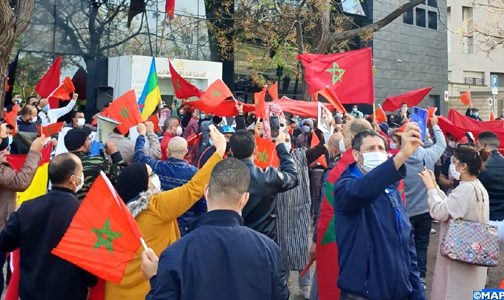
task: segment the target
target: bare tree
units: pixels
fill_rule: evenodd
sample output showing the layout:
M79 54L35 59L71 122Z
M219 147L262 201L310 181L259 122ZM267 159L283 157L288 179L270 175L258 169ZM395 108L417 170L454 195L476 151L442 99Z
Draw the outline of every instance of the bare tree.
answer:
M16 0L11 5L11 1L0 1L0 116L3 116L3 106L5 95L5 86L7 79L7 70L9 62L10 53L14 46L17 38L24 32L30 23L31 17L32 17L35 4L35 0Z
M476 35L480 41L479 46L482 51L489 52L500 47L504 47L504 27L502 20L504 17L504 0L473 0L473 7L485 10L488 14L495 16L495 18L489 18L488 22L484 24L476 24L472 19L467 21L469 23L464 25L465 28L462 29L462 33L466 36Z

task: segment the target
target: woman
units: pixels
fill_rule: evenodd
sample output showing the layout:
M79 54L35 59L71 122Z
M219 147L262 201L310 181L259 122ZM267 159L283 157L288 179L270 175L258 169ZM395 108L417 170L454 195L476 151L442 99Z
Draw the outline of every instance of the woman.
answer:
M152 171L150 167L144 164L133 164L123 169L118 178L116 186L117 191L134 217L148 247L152 248L158 257L165 248L181 238L180 232L177 223L177 218L194 205L203 195L206 184L208 184L213 167L222 159L226 148L226 139L213 125L210 134L216 148L216 151L201 170L200 169L187 184L169 191L161 192L159 178ZM149 282L144 277L140 268L142 247L139 248L132 261L128 265L124 276L119 285L106 281L105 290L105 299L144 299L148 293L150 288Z
M448 228L448 222L452 219L461 219L466 221L488 223L489 219L489 200L488 193L477 178L485 161L489 158L489 153L483 150L479 151L470 145L461 145L455 149L453 160L456 168L456 172L460 174L460 184L448 196L437 186L434 173L426 169L419 174L428 190L428 204L432 218L441 222L440 229L440 237L444 236ZM438 249L431 294L431 300L443 299L471 299L473 292L484 289L487 276L487 268L463 263L441 256Z

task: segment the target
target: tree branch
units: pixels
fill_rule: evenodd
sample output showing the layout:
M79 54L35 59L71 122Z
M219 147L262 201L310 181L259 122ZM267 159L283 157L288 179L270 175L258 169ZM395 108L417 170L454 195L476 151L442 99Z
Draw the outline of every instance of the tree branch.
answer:
M142 15L140 26L137 32L122 40L113 44L110 44L106 46L100 48L101 51L113 48L122 44L141 34L142 34L141 31L142 30L145 13Z
M389 24L399 17L405 12L410 9L416 6L425 2L425 0L411 0L398 8L382 19L376 22L363 27L344 31L332 34L332 39L336 42L349 39L360 35L365 32L372 33L378 31L382 28Z

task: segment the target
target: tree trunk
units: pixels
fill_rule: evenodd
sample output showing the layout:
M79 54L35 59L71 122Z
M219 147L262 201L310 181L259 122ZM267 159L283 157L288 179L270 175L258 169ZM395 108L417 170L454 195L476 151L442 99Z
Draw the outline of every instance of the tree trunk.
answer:
M331 12L331 0L325 0L321 1L316 1L316 4L309 4L316 19L316 24L314 30L314 38L312 44L312 53L323 54L327 52L330 48L331 43L330 36L330 28L331 24L330 20Z
M5 96L5 86L7 78L7 72L10 54L15 44L16 39L26 30L31 20L35 4L35 0L17 0L14 10L10 5L10 1L1 0L0 3L0 117L3 117Z

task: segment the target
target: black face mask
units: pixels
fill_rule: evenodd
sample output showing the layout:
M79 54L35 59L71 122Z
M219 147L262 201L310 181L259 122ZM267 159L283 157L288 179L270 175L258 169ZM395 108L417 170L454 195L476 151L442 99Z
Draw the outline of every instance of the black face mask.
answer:
M7 148L9 145L9 140L7 136L6 138L2 138L2 140L0 144L0 151L4 151L3 150L7 149Z

